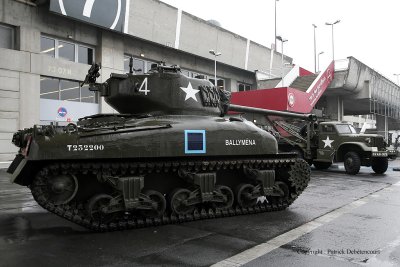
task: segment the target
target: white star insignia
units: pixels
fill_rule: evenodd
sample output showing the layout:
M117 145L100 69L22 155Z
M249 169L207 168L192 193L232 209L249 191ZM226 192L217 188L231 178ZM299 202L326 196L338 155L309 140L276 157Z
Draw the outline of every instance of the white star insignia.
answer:
M201 90L194 89L191 84L190 81L187 87L180 87L186 94L185 101L189 99L190 98L194 99L197 103L196 93L197 93Z
M328 147L332 148L332 142L334 142L334 140L330 140L328 135L326 139L327 140L322 140L323 143L324 141L324 148Z

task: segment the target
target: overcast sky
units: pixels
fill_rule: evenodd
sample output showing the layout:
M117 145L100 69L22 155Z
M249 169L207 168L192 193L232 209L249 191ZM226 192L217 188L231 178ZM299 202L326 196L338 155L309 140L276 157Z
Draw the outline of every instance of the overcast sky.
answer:
M278 0L277 5L277 34L289 40L284 46L284 53L294 59L294 63L312 71L314 70L314 46L313 23L319 26L316 30L317 42L317 53L324 51L320 58L321 67L326 66L332 59L332 49L331 26L326 26L324 22L342 21L334 26L335 54L335 59L344 59L349 56L353 56L390 79L396 81L395 73L400 73L400 0L394 0ZM161 0L185 11L206 20L213 19L219 21L224 28L268 47L274 42L274 0L248 0L244 1L222 0ZM279 52L282 46L277 42Z

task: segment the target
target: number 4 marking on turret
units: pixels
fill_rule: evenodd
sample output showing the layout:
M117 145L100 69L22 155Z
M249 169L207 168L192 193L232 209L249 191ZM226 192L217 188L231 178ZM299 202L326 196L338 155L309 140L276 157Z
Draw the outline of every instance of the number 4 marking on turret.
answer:
M139 92L144 92L144 93L146 96L148 92L149 92L151 91L147 89L147 78L145 78L142 83L139 89Z

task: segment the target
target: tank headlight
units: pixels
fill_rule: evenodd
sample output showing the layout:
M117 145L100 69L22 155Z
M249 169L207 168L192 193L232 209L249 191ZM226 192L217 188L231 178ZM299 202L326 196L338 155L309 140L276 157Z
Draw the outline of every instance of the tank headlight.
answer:
M365 137L365 142L368 142L366 143L371 144L371 138L367 137L366 139Z

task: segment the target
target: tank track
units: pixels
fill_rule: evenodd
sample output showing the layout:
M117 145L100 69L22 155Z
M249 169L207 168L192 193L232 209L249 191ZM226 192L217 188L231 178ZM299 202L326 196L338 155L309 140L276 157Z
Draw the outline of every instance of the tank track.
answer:
M52 163L42 168L35 177L30 187L33 197L41 207L69 221L94 231L101 232L121 230L187 222L199 220L275 211L283 210L290 206L307 186L310 178L310 167L303 159L287 158L282 159L227 160L205 161L200 162L192 161L145 162L131 163L126 162L116 163ZM167 210L164 215L157 218L138 218L131 215L126 215L106 224L95 221L86 214L85 209L85 203L79 203L73 200L69 203L61 205L55 205L48 201L46 194L41 188L49 175L58 173L67 174L81 174L105 172L113 174L140 174L156 172L176 172L180 166L190 171L216 171L222 169L239 169L243 167L256 168L289 168L287 179L293 191L286 199L280 199L277 201L258 203L254 207L246 208L235 206L229 209L206 208L196 208L192 214L183 216L174 214Z

